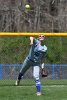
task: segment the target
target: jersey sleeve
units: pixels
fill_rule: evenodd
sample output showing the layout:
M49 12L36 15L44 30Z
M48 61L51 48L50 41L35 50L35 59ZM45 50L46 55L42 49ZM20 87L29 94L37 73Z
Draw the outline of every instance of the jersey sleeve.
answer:
M35 45L39 43L40 42L36 39L35 38L33 42Z

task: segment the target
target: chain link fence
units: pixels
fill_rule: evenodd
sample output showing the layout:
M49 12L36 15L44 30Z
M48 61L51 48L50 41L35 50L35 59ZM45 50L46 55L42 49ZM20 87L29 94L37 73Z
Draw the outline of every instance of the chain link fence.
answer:
M22 65L23 64L0 64L0 85L4 85L2 86L7 85L14 85L17 78L19 72ZM46 69L47 68L49 75L48 73L48 77L44 78L42 78L40 75L41 81L43 79L44 81L47 80L55 80L53 79L58 80L62 80L60 79L64 80L67 79L67 64L45 64ZM22 80L24 81L24 80L27 82L23 83L26 85L29 84L29 85L33 84L33 82L31 83L29 82L33 80L32 71L32 66L25 74ZM28 81L26 80L30 80Z

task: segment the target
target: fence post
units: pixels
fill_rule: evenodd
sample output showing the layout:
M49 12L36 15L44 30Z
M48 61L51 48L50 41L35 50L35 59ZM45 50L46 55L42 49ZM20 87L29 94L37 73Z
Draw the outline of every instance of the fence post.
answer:
M52 64L52 79L54 79L54 64Z
M0 64L0 81L2 78L2 64Z

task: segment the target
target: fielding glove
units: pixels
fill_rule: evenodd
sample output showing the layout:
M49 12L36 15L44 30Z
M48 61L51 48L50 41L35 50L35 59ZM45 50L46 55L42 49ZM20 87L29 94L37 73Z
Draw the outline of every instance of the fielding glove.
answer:
M41 68L41 76L43 77L47 77L48 76L48 72L46 68Z

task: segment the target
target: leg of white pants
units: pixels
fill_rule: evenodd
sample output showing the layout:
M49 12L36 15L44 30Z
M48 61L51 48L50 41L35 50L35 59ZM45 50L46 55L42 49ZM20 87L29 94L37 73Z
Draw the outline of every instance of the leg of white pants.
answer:
M35 80L38 80L39 79L39 75L40 67L38 66L34 66L33 69L33 76Z

